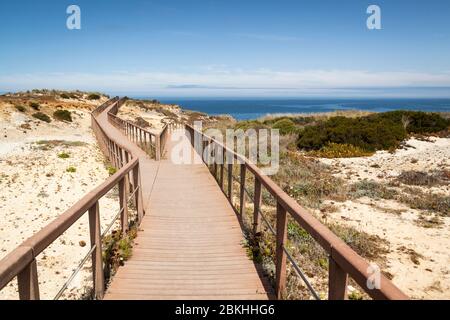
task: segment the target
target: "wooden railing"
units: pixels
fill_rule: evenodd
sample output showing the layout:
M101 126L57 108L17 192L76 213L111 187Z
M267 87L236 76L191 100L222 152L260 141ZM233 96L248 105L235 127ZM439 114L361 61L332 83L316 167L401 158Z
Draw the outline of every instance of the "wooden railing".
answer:
M111 123L117 128L123 132L130 140L138 145L142 149L148 153L152 159L160 160L163 156L164 150L167 139L168 133L168 127L167 123L159 134L151 132L129 121L119 118L117 114L122 104L126 98L121 100L113 106L108 113L108 118Z
M102 252L102 238L111 228L120 216L122 234L126 233L129 225L128 218L128 203L133 200L137 213L137 221L139 225L144 213L143 208L139 170L139 159L133 157L126 147L121 145L115 141L114 137L107 135L97 121L96 116L110 107L120 103L117 97L102 105L92 112L92 128L97 138L102 151L119 170L99 186L90 192L65 212L48 225L24 242L17 248L0 261L0 290L17 276L19 296L21 300L40 299L36 257L57 239L87 212L89 216L89 224L91 248L78 267L54 298L59 298L75 275L90 256L92 260L93 283L95 297L99 299L103 297L105 286ZM118 184L120 210L102 235L100 221L99 200L114 188Z
M305 230L314 238L327 253L329 258L329 264L328 299L333 300L347 299L347 285L349 276L374 299L409 299L406 295L384 276L380 274L380 286L376 286L368 263L330 230L303 208L255 165L242 156L187 124L185 127L192 144L204 162L203 152L210 143L213 151L214 163L211 170L219 185L242 220L246 204L246 199L250 198L253 203L253 231L255 235L261 231L261 221L267 223L269 229L276 238L275 279L275 287L277 298L282 298L286 285L286 265L287 259L291 262L296 273L303 279L315 298L320 299L287 248L287 223L289 215ZM276 227L272 227L261 210L263 187L272 195L276 202ZM237 161L240 165L240 172L238 180L233 174L233 163L225 163L225 161L217 161L219 156ZM240 185L239 196L239 209L233 206L233 184L235 180ZM247 181L246 174L254 175L253 200L246 185ZM368 288L369 282L375 285L373 290ZM224 190L224 179L227 179L227 190ZM200 141L196 146L195 141Z

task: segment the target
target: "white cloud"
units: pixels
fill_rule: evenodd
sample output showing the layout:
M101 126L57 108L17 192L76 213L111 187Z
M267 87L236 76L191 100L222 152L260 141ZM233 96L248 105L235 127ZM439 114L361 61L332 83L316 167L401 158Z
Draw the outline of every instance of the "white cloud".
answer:
M0 89L10 91L37 88L100 90L111 92L153 92L170 94L189 91L197 93L227 90L243 93L254 90L258 91L284 91L294 93L319 92L323 93L328 89L347 89L417 87L450 87L450 72L434 73L408 72L374 72L355 70L331 70L275 71L266 69L250 70L215 68L206 68L196 72L116 72L99 74L95 73L52 73L0 75Z

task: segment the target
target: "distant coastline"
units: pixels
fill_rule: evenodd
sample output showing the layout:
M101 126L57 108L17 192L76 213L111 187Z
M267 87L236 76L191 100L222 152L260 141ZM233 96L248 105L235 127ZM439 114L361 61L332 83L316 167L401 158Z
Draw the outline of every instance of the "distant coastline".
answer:
M398 98L362 99L357 98L347 99L305 99L280 99L272 98L268 99L222 98L164 98L159 100L166 104L177 104L185 110L190 110L202 112L211 115L221 115L225 114L230 115L239 120L257 119L268 114L274 114L315 113L330 112L340 110L360 110L376 112L382 112L394 110L409 110L435 112L450 112L450 99L446 98L433 99L427 98ZM138 98L146 98L144 97L135 97Z

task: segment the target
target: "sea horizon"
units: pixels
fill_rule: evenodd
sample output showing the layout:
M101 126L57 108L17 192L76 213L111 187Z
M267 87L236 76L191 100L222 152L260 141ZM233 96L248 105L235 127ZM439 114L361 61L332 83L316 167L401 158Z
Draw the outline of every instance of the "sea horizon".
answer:
M253 98L231 97L227 98L219 97L194 97L165 98L138 96L129 96L133 98L144 99L156 99L164 104L174 104L179 105L182 109L200 112L210 115L229 115L238 120L246 120L257 119L266 115L273 114L280 114L315 113L330 112L344 110L359 110L377 112L384 112L396 110L404 110L434 112L450 112L450 98L322 98L318 97L312 98Z

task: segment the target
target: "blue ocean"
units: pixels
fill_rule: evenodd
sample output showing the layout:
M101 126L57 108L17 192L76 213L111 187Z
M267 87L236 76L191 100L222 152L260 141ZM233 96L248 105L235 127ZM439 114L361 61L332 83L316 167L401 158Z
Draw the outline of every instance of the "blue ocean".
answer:
M180 105L184 109L202 112L212 115L228 114L239 120L256 119L268 114L279 113L308 113L327 112L339 110L364 110L378 112L382 112L394 110L414 110L438 112L450 112L450 99L237 99L230 98L226 99L186 98L163 98L159 100L164 103Z

